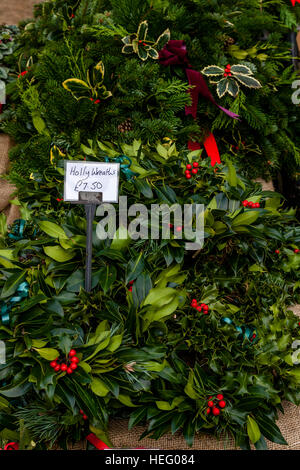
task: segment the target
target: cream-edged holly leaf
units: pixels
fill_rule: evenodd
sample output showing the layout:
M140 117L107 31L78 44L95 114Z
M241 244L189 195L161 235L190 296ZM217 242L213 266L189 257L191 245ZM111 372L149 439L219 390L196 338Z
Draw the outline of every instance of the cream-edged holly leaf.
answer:
M157 60L159 58L159 54L158 53L155 49L151 47L147 52L148 52L148 56L153 59Z
M223 75L224 73L224 69L218 66L214 65L206 67L202 70L202 72L203 74L207 76L214 76Z
M236 97L239 92L239 84L234 80L229 79L228 82L228 88L227 90L230 95L234 97Z
M170 30L168 29L166 29L158 38L155 44L155 45L159 51L160 50L167 44L170 39Z
M105 72L105 68L103 63L101 60L99 63L98 61L98 65L97 63L95 67L94 67L96 71L100 74L101 78L101 80L103 80Z
M146 20L142 22L141 22L138 29L137 36L139 40L143 40L143 42L146 38L148 30L148 24Z
M134 44L125 44L122 49L122 53L127 54L132 54L134 52L133 45Z
M262 86L258 80L251 76L247 75L239 74L235 74L234 77L241 83L247 87L252 88L259 88Z
M229 82L227 78L222 78L217 84L217 93L220 98L224 96L226 93L228 89Z
M130 44L131 42L131 36L129 35L127 36L126 36L122 38L122 42L125 44Z
M249 75L253 75L253 73L250 68L244 65L238 64L236 65L232 65L230 71L234 74L238 73L239 74Z
M75 99L78 100L85 98L90 95L89 94L90 88L88 84L82 80L75 78L71 78L66 80L63 82L63 87L72 94Z
M138 47L137 51L139 58L143 61L145 61L147 59L148 55L148 53L144 46L142 44L138 43Z

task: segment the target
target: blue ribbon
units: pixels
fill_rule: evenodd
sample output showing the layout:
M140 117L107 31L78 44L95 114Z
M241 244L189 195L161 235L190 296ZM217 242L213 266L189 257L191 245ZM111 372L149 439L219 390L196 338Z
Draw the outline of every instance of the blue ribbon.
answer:
M24 229L25 229L26 221L23 219L19 219L15 221L11 232L8 234L9 238L10 238L17 241L23 239Z
M10 320L10 313L12 309L15 305L16 304L25 298L28 297L29 293L29 284L25 281L24 280L18 287L14 295L9 301L5 302L2 301L0 309L1 320L2 324L7 325L9 324Z
M235 325L235 324L231 319L227 317L223 317L222 320L225 324L233 325L235 328L239 333L239 337L243 337L243 340L246 339L253 344L255 342L258 340L256 330L251 328L247 326L243 326L243 327Z
M115 162L121 164L120 167L125 176L128 181L132 181L134 178L134 177L138 176L138 173L133 172L130 168L131 164L132 166L132 161L128 156L124 155L120 155L112 160ZM106 156L105 159L106 163L110 161L109 157ZM127 160L130 163L122 163Z

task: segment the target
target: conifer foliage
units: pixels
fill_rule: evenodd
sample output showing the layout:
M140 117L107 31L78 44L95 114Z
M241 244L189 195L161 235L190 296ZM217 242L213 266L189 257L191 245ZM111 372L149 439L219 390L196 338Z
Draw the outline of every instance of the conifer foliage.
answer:
M298 8L286 2L175 0L56 0L43 3L35 8L35 19L21 27L16 50L5 59L12 72L7 90L10 99L1 117L1 129L14 137L16 144L10 155L13 164L10 179L16 183L22 219L8 228L3 213L0 217L0 340L6 344L6 364L0 364L0 439L19 441L21 448L48 448L57 443L63 446L94 433L109 446L109 421L114 418L128 419L130 429L138 424L145 425L145 434L158 439L166 433L180 431L190 446L196 434L230 435L242 449L267 448L266 439L281 444L287 444L275 422L285 399L300 405L299 370L294 344L299 338L299 320L288 307L299 300L300 232L294 209L285 208L282 195L264 190L248 176L271 174L274 168L288 168L292 175L299 162L297 107L291 103L291 84L295 77L289 50L288 33L297 23ZM169 221L169 237L163 240L99 239L94 224L92 293L84 291L86 223L82 208L63 202L64 160L119 161L126 157L131 164L120 173L120 194L128 196L128 204L204 204L204 248L194 252L185 250L184 227ZM212 75L217 71L223 85L206 83L216 103L241 117L235 120L200 94L196 118L185 112L192 104L193 88L189 85L187 69ZM161 63L161 52L172 40L186 46L186 54L167 66ZM214 134L223 162L212 167L202 147L210 131ZM191 149L194 140L202 148Z

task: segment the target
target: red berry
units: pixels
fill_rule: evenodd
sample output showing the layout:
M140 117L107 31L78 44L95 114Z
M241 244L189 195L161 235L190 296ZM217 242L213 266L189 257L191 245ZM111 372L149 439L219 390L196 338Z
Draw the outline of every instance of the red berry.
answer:
M77 356L76 355L76 350L75 349L71 349L69 353L69 357Z
M54 369L55 373L56 372L60 371L60 365L57 365Z
M62 364L61 366L61 370L64 371L66 371L68 367L66 364Z
M212 410L212 412L214 416L218 416L220 414L220 410L216 407L215 406Z
M82 409L80 409L79 412L82 416L84 413Z
M193 162L193 167L196 168L200 165L199 164L198 162Z
M226 404L227 403L223 400L221 400L221 402L220 400L218 404L220 408L225 408Z
M94 100L96 101L93 103L98 104L100 103L100 99L96 99L98 100Z
M197 300L196 299L192 299L192 303L197 304Z
M70 369L74 370L73 371L77 369L78 365L76 363L72 362L70 366Z
M280 254L280 250L276 249L275 252L276 254Z
M187 179L191 179L191 175L192 174L188 173L185 175Z
M249 203L248 202L247 200L246 200L242 202L242 205L245 207L247 207Z
M208 407L206 411L208 415L209 414L210 414L211 409L209 408Z
M202 307L201 306L197 306L197 311L201 312L202 311Z
M218 400L222 400L224 398L222 394L218 394L217 397Z
M177 226L176 229L177 232L181 232L182 230L182 226Z
M55 368L57 366L57 362L55 361L51 361L50 363L50 367Z
M192 169L192 165L191 164L187 164L186 166L187 170L191 170Z
M214 402L210 400L209 402L208 400L208 407L214 407Z
M80 361L78 357L76 356L75 356L71 358L71 362L76 363L78 364Z
M67 373L70 374L74 373L73 372L72 368L68 367L67 369Z
M256 338L256 334L253 334L252 338L255 339Z
M294 252L295 253L299 253L300 250L299 249L295 249Z
M84 420L88 420L88 419L87 415L83 414L83 418Z
M193 174L197 174L198 173L198 169L194 168L192 171Z

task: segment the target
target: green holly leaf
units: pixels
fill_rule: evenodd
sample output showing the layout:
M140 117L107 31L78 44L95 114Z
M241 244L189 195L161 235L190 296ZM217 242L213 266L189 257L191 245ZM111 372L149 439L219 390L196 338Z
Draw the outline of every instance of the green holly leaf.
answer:
M159 37L156 42L155 45L156 46L158 50L160 50L167 44L170 39L170 30L168 29L166 29Z
M230 81L226 78L222 78L217 84L217 93L220 98L224 96L226 93L228 88L229 82Z
M238 95L239 91L239 85L235 80L229 79L228 82L228 88L227 90L230 95L234 97L236 97Z
M232 65L230 71L232 72L230 73L237 74L235 73L246 75L253 75L253 73L250 68L244 65L238 64L236 65Z
M244 85L249 88L259 88L262 86L259 81L254 78L254 77L247 75L239 74L235 74L234 76L238 81Z
M140 59L144 61L146 60L148 56L148 52L143 44L139 43L137 45L137 53Z
M133 45L134 44L125 44L122 49L122 53L127 54L132 54L134 52Z
M146 39L147 34L148 30L148 24L146 20L142 22L141 22L138 29L137 34L137 38L140 40L145 41Z
M202 70L202 72L203 74L207 76L214 76L223 75L224 73L224 69L218 66L214 65L206 67Z

